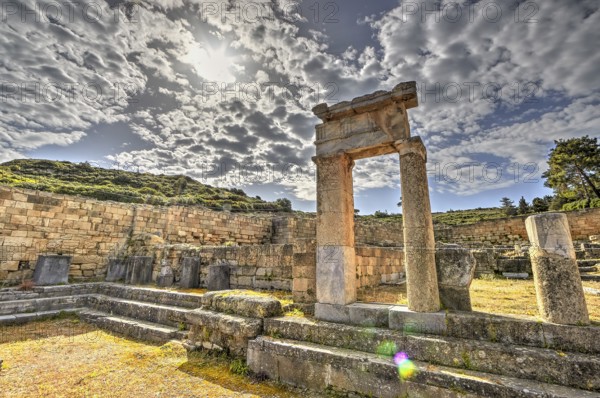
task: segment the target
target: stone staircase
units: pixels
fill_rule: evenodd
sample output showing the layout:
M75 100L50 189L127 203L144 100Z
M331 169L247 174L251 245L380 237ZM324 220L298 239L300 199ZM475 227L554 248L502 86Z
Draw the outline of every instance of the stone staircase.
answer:
M183 339L187 336L186 314L200 305L201 296L149 288L105 283L85 284L44 287L36 287L30 291L21 292L14 289L6 289L0 292L0 326L22 323L55 316L64 313L78 314L83 320L105 329L135 338L155 342L164 342L174 339Z
M533 321L464 313L446 314L446 327L435 327L425 333L414 333L403 330L348 325L290 317L266 319L264 335L250 342L248 350L248 364L253 371L282 382L318 389L328 386L334 390L356 392L365 396L388 397L560 397L600 397L600 346L592 341L600 336L600 328L584 328L591 333L583 333L576 327L554 325L547 326ZM400 380L397 368L390 356L390 351L406 353L416 368L415 375L405 380Z
M600 259L578 259L577 262L582 281L600 281L600 273L598 273L600 270Z
M341 324L293 316L281 317L281 305L275 299L218 292L202 295L195 295L150 288L107 283L85 284L43 287L24 292L13 289L0 290L0 326L22 323L64 313L78 314L82 319L104 329L138 339L160 343L175 339L184 340L190 348L198 347L224 349L247 358L248 366L260 376L320 391L327 390L382 398L411 397L472 398L479 397L600 398L600 327L592 326L579 327L542 323L535 320L470 312L413 313L402 306L374 304L352 304L347 317L340 311ZM405 352L417 372L402 380L391 356L398 352Z

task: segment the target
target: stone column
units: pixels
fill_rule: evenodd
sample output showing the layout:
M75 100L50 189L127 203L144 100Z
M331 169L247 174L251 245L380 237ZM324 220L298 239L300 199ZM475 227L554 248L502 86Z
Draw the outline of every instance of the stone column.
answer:
M435 258L435 245L426 166L426 149L419 136L395 142L400 158L401 186L402 198L402 208L404 232L405 268L406 268L408 308L413 311L420 312L435 312L440 310L440 303Z
M354 242L354 209L352 175L353 161L346 153L337 155L313 158L317 166L317 243L316 290L318 303L344 305L356 302L356 272Z
M546 321L559 324L582 325L589 325L589 318L582 285L570 232L567 215L558 213L551 213L527 217L525 222L528 236L531 243L530 253L538 306L541 317Z

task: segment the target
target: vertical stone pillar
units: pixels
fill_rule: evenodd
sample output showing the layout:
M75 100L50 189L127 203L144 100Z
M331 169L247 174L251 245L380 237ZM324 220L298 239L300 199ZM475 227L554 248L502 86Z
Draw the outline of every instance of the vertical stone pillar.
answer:
M405 262L407 282L407 288L408 308L413 311L422 312L435 312L440 310L440 303L435 258L435 245L426 166L426 149L419 136L395 142L400 158L401 186L402 198L402 209L404 230Z
M316 290L318 303L344 305L356 302L356 272L354 242L354 209L352 175L353 161L348 155L343 153L338 155L313 158L317 166L317 241Z
M525 222L528 236L531 243L529 251L531 260L539 312L541 317L546 321L559 324L583 325L589 324L589 318L580 275L577 265L575 252L570 233L567 216L559 213L550 213L527 217Z

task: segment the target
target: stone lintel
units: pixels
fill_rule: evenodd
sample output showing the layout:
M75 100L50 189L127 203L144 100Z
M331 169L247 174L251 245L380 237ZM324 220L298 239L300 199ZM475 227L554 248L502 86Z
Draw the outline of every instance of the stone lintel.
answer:
M348 154L354 159L358 159L388 154L395 153L394 141L410 138L410 128L408 120L407 109L417 105L416 85L412 82L399 85L391 92L381 91L365 96L356 98L350 102L343 102L330 107L326 104L321 104L313 109L314 113L324 122L316 127L316 142L317 156L321 156L344 152Z
M398 84L392 91L378 91L374 93L358 97L350 101L346 101L330 106L325 103L320 104L313 108L313 113L324 122L330 121L377 110L394 103L403 103L406 110L419 106L418 105L416 82L412 81Z

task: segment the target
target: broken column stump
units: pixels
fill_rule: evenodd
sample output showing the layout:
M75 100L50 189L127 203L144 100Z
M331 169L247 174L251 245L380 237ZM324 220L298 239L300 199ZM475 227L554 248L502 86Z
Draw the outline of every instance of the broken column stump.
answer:
M469 289L475 273L476 263L475 258L469 249L463 248L458 245L439 245L436 251L435 255L440 301L445 309L467 311L472 311Z
M541 317L546 321L559 324L582 325L589 325L589 318L582 284L576 260L576 256L570 233L567 216L559 213L550 213L531 216L526 219L526 227L531 246L529 250L531 260L539 312Z

